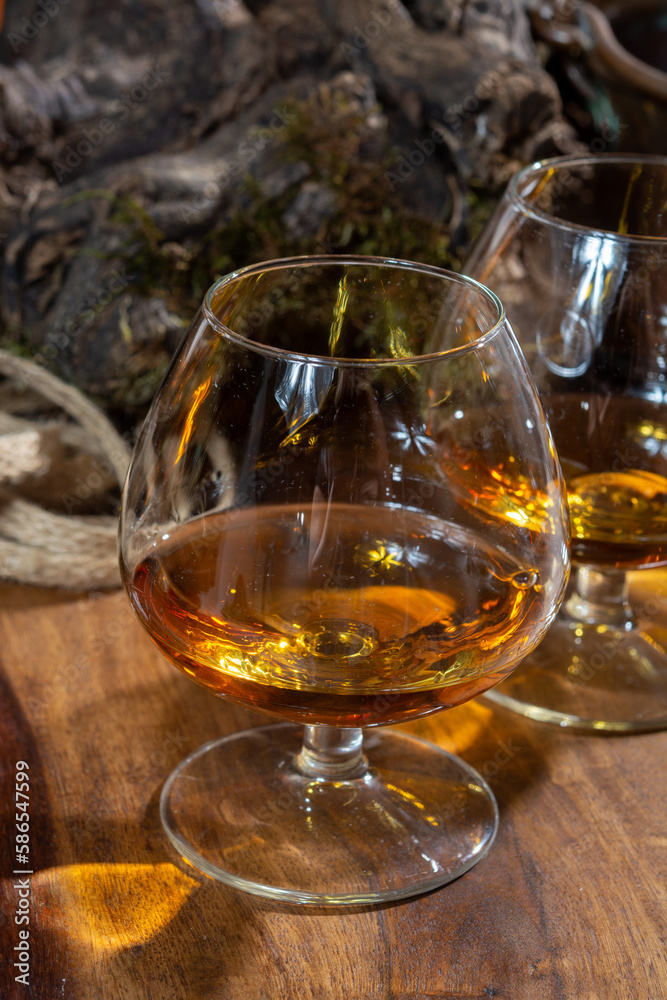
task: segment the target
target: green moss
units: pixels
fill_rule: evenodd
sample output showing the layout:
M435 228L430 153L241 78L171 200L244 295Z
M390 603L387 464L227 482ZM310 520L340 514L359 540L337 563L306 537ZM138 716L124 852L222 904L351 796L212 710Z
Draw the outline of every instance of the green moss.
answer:
M157 391L168 367L169 361L165 358L162 362L149 369L138 372L131 372L115 386L108 399L99 402L103 405L111 408L132 409L142 413Z
M253 262L279 257L320 253L350 253L383 257L399 257L460 270L462 256L491 213L496 199L479 183L473 182L464 198L467 229L464 248L451 246L447 219L426 218L405 205L399 186L393 190L386 177L396 167L399 154L391 149L380 107L373 109L374 121L369 122L369 113L339 89L323 83L306 98L289 103L286 128L275 139L275 155L283 160L307 163L310 169L309 179L333 191L337 207L334 216L324 219L315 233L305 239L289 239L282 218L301 187L298 183L277 199L265 199L259 181L248 173L240 190L243 207L237 207L223 225L178 245L167 240L144 207L132 198L104 189L91 188L74 195L67 203L104 199L109 202L109 219L123 234L122 246L112 253L87 249L79 251L121 261L133 279L134 292L164 297L170 311L187 323L199 305L207 288L220 276ZM4 329L2 345L28 357L35 353L29 330ZM149 387L142 382L135 391L143 397Z
M345 253L404 258L459 270L465 247L451 247L447 219L426 218L405 205L398 189L392 190L386 176L396 166L398 153L391 149L378 106L374 127L369 126L368 112L336 89L322 83L308 98L289 103L286 129L276 139L276 155L281 159L308 163L311 180L327 186L336 195L337 210L310 238L289 239L282 216L300 189L298 184L277 199L266 199L257 180L248 174L242 188L244 208L236 208L225 224L178 247L167 242L144 209L127 197L115 199L111 217L129 231L119 255L142 293L163 295L172 311L188 321L200 303L204 292L218 277L250 263L282 256L322 253ZM465 198L470 237L476 235L493 208L494 199L479 186L473 185Z
M21 357L30 358L34 357L34 350L30 342L30 334L28 329L16 327L9 328L7 325L0 335L0 348Z

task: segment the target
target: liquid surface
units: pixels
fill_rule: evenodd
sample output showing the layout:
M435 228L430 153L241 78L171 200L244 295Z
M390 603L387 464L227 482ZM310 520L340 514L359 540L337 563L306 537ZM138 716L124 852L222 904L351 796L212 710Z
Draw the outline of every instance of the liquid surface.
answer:
M139 564L127 586L136 610L154 640L175 664L215 692L257 709L297 721L350 725L373 725L415 717L467 700L498 681L531 649L546 626L538 571L532 565L522 565L458 526L405 508L320 504L310 508L259 506L246 510L209 514L178 528Z
M565 476L571 524L573 558L582 563L630 569L667 564L667 409L647 400L590 394L545 395L543 399Z

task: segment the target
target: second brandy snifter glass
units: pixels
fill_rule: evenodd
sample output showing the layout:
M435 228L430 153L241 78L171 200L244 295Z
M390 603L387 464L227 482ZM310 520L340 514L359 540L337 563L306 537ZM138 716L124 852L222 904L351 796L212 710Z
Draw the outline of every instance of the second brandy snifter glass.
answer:
M567 516L562 478L533 382L497 298L472 280L417 264L386 260L321 257L263 263L227 276L210 289L159 391L139 439L124 492L121 517L121 565L131 604L156 644L176 666L220 696L287 721L213 740L186 758L167 781L160 801L164 827L180 854L207 874L252 893L292 902L340 905L395 899L429 890L462 874L487 852L497 829L497 807L483 779L468 765L429 742L378 727L457 706L498 682L538 643L556 614L569 570Z
M566 480L572 529L573 589L545 641L490 698L505 706L539 720L585 729L635 731L667 726L667 652L656 626L665 625L658 593L633 607L629 604L627 571L667 565L667 159L661 157L606 155L555 159L527 167L515 177L473 251L465 271L491 287L501 297L534 376L552 431Z

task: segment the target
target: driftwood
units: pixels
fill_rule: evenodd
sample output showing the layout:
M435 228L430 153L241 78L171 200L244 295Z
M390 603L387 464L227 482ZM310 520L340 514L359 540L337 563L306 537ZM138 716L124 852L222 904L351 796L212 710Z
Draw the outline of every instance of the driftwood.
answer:
M417 219L450 235L453 248L469 239L470 183L495 193L521 162L574 148L574 135L562 119L558 90L539 62L521 0L412 0L272 0L183 0L119 6L57 0L9 0L0 50L0 225L6 233L2 274L2 315L5 343L17 343L118 415L125 411L133 421L148 402L205 285L216 277L216 259L192 275L212 232L221 246L245 214L269 205L277 228L263 246L236 249L231 234L225 266L239 266L267 254L365 248L367 244L344 235L351 191L361 214L385 204L399 219ZM399 229L382 247L397 256L404 255ZM305 106L310 130L300 127Z

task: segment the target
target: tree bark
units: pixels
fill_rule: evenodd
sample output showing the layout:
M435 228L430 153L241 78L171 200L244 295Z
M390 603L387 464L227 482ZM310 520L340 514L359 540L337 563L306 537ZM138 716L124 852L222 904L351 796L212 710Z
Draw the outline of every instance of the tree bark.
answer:
M574 149L575 137L563 119L556 85L539 63L521 0L412 0L247 0L144 0L122 7L95 0L37 5L30 0L9 0L0 45L0 229L5 233L2 272L3 342L20 346L114 411L139 416L150 399L202 291L216 276L216 259L205 248L230 246L226 265L237 267L268 254L377 247L398 256L423 249L400 236L424 221L424 258L436 260L443 235L449 233L452 254L470 237L470 183L493 197L514 169L530 159ZM258 240L244 245L238 234L245 218ZM266 236L259 229L263 212L268 217Z

